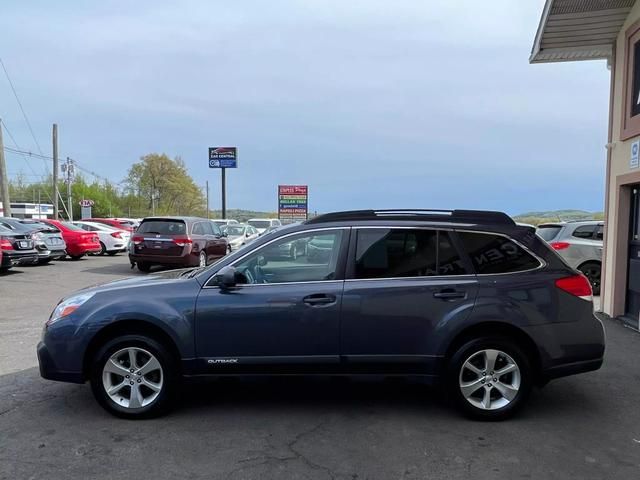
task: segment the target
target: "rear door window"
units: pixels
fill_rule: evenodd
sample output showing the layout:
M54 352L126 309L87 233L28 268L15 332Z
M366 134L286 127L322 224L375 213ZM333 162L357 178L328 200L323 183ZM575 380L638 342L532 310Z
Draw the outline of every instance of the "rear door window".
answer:
M155 220L143 221L137 231L137 233L144 234L175 235L186 235L186 225L184 221L176 220Z
M379 229L359 229L357 233L355 268L354 276L358 279L415 277L445 275L457 275L467 273L456 250L450 240L448 233L435 230L417 229Z
M509 273L530 270L540 267L540 262L522 247L507 237L493 234L470 232L457 232L477 274L492 274Z
M192 230L192 234L195 235L205 235L204 223L202 222L198 222L193 225Z
M571 235L574 237L584 239L594 239L595 232L598 225L585 225L576 228Z

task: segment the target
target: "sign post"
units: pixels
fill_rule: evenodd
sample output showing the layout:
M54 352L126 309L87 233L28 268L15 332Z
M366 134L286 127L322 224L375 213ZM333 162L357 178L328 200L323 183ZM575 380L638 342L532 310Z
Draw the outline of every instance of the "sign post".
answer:
M92 218L92 207L94 204L94 200L84 199L78 202L81 207L81 219Z
M222 210L222 218L226 220L226 168L237 168L237 147L209 147L209 168L221 168L221 184L222 200L221 204Z
M278 185L278 217L283 224L308 220L308 185Z

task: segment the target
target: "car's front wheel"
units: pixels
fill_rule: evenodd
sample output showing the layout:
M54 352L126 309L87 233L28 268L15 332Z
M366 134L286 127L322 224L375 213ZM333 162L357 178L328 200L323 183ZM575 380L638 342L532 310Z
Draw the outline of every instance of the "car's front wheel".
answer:
M112 339L103 346L94 359L91 370L91 385L94 396L103 408L116 416L133 419L154 417L166 413L170 408L175 398L175 393L179 379L176 361L170 353L163 345L152 338L142 335L126 335Z
M510 339L496 336L473 339L460 346L450 359L447 375L448 391L461 409L467 414L475 418L487 420L502 420L512 415L525 403L532 386L532 371L526 355L522 349Z

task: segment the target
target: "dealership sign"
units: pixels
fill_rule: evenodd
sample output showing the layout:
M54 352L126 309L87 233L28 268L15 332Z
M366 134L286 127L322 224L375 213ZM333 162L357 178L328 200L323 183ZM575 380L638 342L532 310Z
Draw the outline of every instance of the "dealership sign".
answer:
M278 218L285 223L290 223L307 220L308 212L308 185L278 185Z
M84 199L78 202L81 207L92 207L94 204L94 200Z
M209 168L237 168L237 147L209 147Z

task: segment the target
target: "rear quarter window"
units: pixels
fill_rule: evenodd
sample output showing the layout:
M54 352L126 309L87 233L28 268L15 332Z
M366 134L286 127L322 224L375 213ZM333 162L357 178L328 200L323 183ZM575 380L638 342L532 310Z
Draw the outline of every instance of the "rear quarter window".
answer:
M585 225L576 228L571 235L574 237L584 239L593 239L597 226L598 225Z
M509 238L500 235L470 232L457 232L460 238L464 248L470 258L474 268L477 274L493 274L510 273L535 269L540 266L540 262L523 248Z

